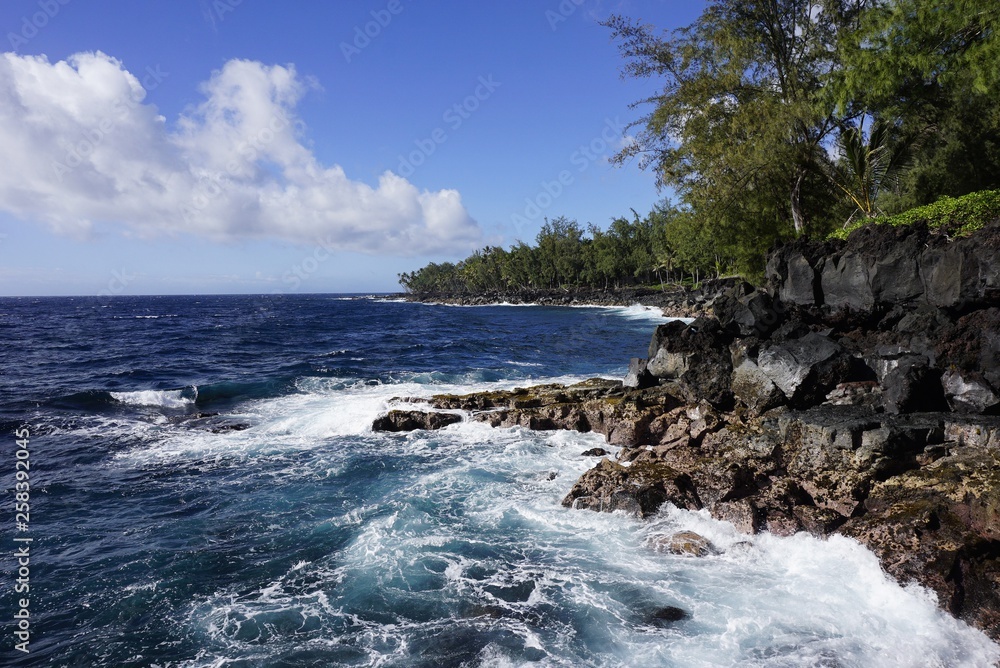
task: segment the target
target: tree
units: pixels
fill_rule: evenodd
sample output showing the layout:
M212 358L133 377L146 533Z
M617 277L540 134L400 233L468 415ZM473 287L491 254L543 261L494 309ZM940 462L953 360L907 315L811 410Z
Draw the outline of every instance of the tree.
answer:
M507 250L492 246L478 250L457 264L430 264L415 271L398 275L400 283L407 291L420 294L443 293L458 294L513 291L560 287L565 289L621 287L627 285L646 284L662 270L660 256L668 244L668 220L673 221L679 217L674 209L662 205L643 218L633 210L633 220L622 217L613 220L606 231L590 224L585 232L578 222L561 217L545 222L536 238L536 247L519 242ZM689 271L694 275L705 272L702 263ZM699 248L711 247L702 234L699 238ZM689 247L681 241L682 254ZM693 236L683 231L680 236Z
M840 159L830 167L830 179L856 206L844 225L849 224L858 213L870 219L885 212L877 204L880 193L906 164L909 154L909 144L904 141L893 142L891 137L892 125L877 118L871 124L866 140L863 124L846 130L839 136Z
M581 250L584 234L578 223L562 217L550 221L546 220L536 238L537 248L542 278L547 287L556 287L562 284L577 284L582 267L582 254Z
M956 196L1000 186L1000 43L1000 4L978 0L889 0L878 3L864 15L859 32L843 46L844 67L834 88L843 107L861 105L875 115L900 119L900 140L913 142L912 166L887 198L886 210L897 211L932 202L942 195Z
M824 146L851 118L838 112L835 100L824 91L838 65L838 45L844 34L855 30L864 1L826 0L811 2L799 0L713 0L694 24L664 37L654 35L651 28L614 15L607 22L628 61L624 74L639 77L660 76L665 83L660 94L635 104L653 103L653 110L634 124L641 127L634 141L615 157L619 164L640 155L640 165L655 167L659 186L672 186L703 224L727 224L748 213L741 205L748 194L759 201L749 211L757 216L754 233L777 239L789 224L797 235L807 232L811 224L806 202L820 194L830 196L828 181L809 177L818 173L825 158Z

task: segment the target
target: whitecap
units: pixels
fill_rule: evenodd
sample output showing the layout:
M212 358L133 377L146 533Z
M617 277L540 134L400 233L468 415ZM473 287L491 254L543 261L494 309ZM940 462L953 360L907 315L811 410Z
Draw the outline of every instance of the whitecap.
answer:
M193 387L177 390L146 390L122 392L111 392L110 394L115 401L128 405L143 406L154 406L173 409L184 408L194 405L197 398L197 389Z

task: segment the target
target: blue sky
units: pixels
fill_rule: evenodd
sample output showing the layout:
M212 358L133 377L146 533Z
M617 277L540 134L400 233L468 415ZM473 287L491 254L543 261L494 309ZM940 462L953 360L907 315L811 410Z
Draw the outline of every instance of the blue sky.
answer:
M668 29L690 24L702 9L702 2L570 0L483 2L383 0L344 2L237 0L4 0L0 8L4 53L0 67L0 295L361 292L397 290L396 275L434 261L461 259L477 246L532 240L546 215L606 226L613 217L648 211L660 198L651 173L610 166L605 158L627 141L621 129L638 114L627 105L656 91L656 82L620 79L621 58L599 21L615 11Z

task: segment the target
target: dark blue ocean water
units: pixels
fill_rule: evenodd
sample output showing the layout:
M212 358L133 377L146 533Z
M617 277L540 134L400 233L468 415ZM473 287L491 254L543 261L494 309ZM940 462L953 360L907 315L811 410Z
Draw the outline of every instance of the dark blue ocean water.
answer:
M701 514L666 509L651 522L565 509L558 503L577 477L595 462L579 453L604 442L594 434L497 430L466 421L436 433L374 434L369 424L397 398L623 374L629 356L643 355L657 317L641 308L449 307L323 296L0 299L0 455L2 595L0 599L0 665L113 666L962 666L990 665L998 651L982 635L941 614L924 591L886 581L873 556L848 539L745 537ZM680 529L698 530L725 550L721 555L700 560L661 555L645 546L651 535ZM30 654L14 650L19 595L15 596L17 537L30 537ZM18 532L14 516L16 429L30 431L30 524ZM651 623L650 613L668 604L685 609L691 618L674 624Z

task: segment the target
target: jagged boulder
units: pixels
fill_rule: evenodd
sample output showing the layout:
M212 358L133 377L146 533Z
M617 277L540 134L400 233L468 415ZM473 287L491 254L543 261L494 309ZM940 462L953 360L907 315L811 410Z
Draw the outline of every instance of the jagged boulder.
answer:
M625 387L642 389L656 386L658 382L656 377L649 372L647 360L643 358L631 358L628 371L622 383Z
M732 389L736 398L742 403L754 414L759 414L786 403L785 395L769 376L752 360L746 359L733 371L732 382Z
M953 410L957 412L976 413L993 413L1000 411L1000 397L986 381L978 373L961 371L956 369L949 369L942 374L941 381L947 401Z
M955 242L932 246L924 251L920 258L920 266L924 284L926 300L935 306L946 308L959 306L977 299L983 293L980 283L979 264L975 252L964 242Z
M769 256L766 273L775 295L783 303L804 306L822 305L822 297L819 287L818 273L813 264L802 251L801 244L789 244L778 249Z
M675 321L657 327L650 343L647 369L658 378L676 381L684 399L693 403L703 400L722 406L728 405L732 395L730 384L732 371L731 355L729 351L732 335L724 330L716 318L702 317L689 324Z
M721 295L715 302L713 310L722 327L742 336L754 336L765 337L781 323L784 310L779 303L775 303L769 294L756 289L748 283L741 282Z
M875 298L872 290L870 269L871 261L859 254L848 252L841 255L829 257L824 264L821 276L821 288L824 304L833 309L848 309L858 311L868 311L875 305Z
M882 253L877 254L875 261L869 271L872 292L874 300L881 303L907 303L917 301L924 294L924 287L919 268L919 255L924 234L910 234L899 240Z
M878 348L868 361L876 376L882 389L883 405L886 412L895 414L922 411L942 410L946 408L940 380L941 375L925 355L914 353L900 346L883 346Z
M812 332L800 338L769 345L761 350L757 362L760 371L776 385L792 405L803 407L820 403L833 388L840 383L851 380L854 362L841 345L827 336Z

